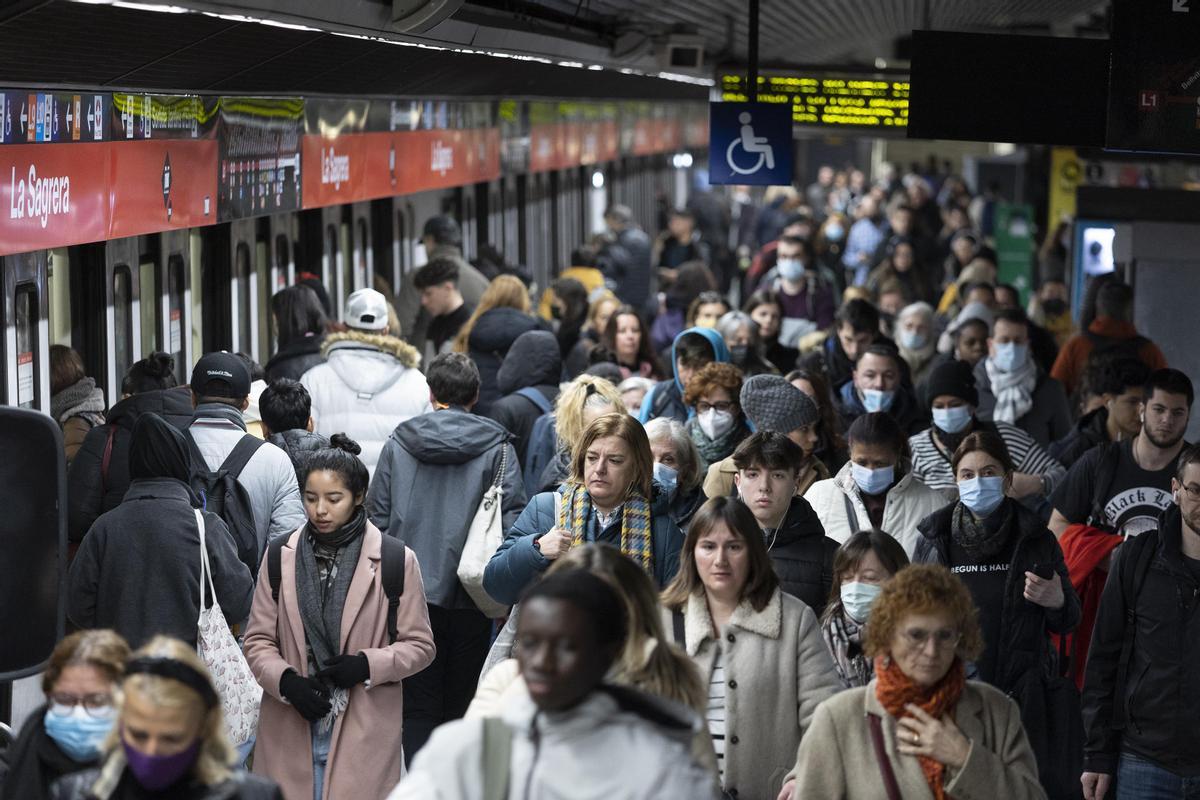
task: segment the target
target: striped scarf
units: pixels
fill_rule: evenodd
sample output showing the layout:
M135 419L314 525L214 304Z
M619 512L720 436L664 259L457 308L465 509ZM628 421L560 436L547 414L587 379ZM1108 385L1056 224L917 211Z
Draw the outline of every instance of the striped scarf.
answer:
M651 516L649 502L639 494L632 492L621 508L621 523L620 552L631 558L652 576L653 562ZM562 519L558 520L558 525L571 531L573 535L572 547L580 546L587 541L587 522L593 511L591 498L582 485L567 485L564 490L562 509L560 515L569 509L570 516L569 525Z

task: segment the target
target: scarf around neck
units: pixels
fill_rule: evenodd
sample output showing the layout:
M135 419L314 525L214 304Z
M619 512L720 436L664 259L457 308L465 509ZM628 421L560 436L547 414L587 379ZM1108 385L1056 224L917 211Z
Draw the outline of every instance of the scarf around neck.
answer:
M636 561L649 575L653 576L652 522L649 502L639 494L631 492L619 511L621 517L620 552ZM587 526L591 517L595 512L590 496L582 485L568 485L564 492L561 514L570 514L570 520L558 520L558 525L572 531L572 548L587 543Z
M1024 366L1012 372L1001 372L990 357L985 360L985 367L996 402L991 419L1012 424L1029 412L1033 405L1032 395L1036 387L1038 376L1036 363L1031 356L1026 358Z
M965 673L961 659L956 658L946 675L936 684L928 689L922 689L913 683L894 660L886 656L877 656L874 663L876 682L876 697L887 713L897 720L909 714L904 706L914 704L936 719L940 719L947 714L952 714L962 694L965 684ZM924 776L936 800L944 800L947 796L943 785L945 765L928 756L917 756Z
M1013 513L1009 504L1005 501L987 517L979 519L959 501L952 512L951 536L954 542L964 549L971 559L978 562L993 558L1003 550L1008 540L1006 533L1009 528L1008 522Z
M744 415L739 415L730 429L715 439L709 439L700 426L697 418L693 417L685 426L703 461L702 469L706 469L709 465L723 460L731 455L741 441L751 434L746 424Z
M833 657L835 668L844 686L851 688L867 685L873 676L873 666L871 660L867 658L862 649L862 638L864 627L840 611L834 611L829 617L821 632Z
M103 390L96 387L94 379L90 377L85 377L79 381L63 389L51 397L51 416L59 422L64 423L73 416L84 416L95 426L104 423L103 413L105 409Z

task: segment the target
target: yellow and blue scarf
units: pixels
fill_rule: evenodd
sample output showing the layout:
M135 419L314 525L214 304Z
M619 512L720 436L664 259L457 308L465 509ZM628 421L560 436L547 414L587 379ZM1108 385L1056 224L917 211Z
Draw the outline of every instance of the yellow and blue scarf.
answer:
M653 559L650 503L638 493L631 493L621 508L622 515L620 543L620 553L633 559L649 574L653 574ZM590 496L582 485L569 485L565 488L558 526L572 532L572 547L580 546L587 541L586 524L593 509ZM568 513L570 519L563 519Z

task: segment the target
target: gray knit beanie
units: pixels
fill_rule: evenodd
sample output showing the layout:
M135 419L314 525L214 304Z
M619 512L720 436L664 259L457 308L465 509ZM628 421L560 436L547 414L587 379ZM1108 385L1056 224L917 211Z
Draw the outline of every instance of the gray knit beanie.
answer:
M739 399L742 410L758 431L767 431L785 434L802 427L816 423L820 417L817 407L811 398L782 377L775 375L758 375L745 380L742 386Z

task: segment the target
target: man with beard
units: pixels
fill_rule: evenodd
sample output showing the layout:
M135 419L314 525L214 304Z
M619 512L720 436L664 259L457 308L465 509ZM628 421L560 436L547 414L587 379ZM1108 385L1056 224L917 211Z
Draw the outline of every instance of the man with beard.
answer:
M1048 527L1060 537L1072 523L1083 523L1129 536L1157 529L1159 514L1171 505L1171 482L1175 474L1179 454L1186 445L1183 438L1188 425L1194 395L1193 384L1183 372L1169 368L1153 371L1143 393L1142 432L1131 440L1098 445L1075 463L1052 498L1054 510Z

